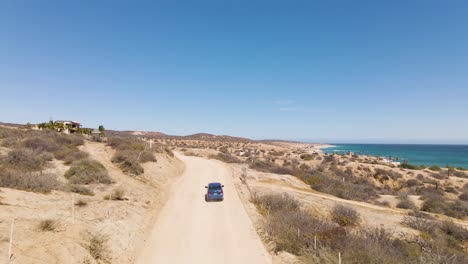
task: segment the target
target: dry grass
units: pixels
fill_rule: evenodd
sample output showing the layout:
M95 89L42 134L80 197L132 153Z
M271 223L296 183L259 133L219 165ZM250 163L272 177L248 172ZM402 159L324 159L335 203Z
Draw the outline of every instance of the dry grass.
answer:
M44 219L39 222L38 227L37 227L39 231L47 232L51 232L56 231L59 227L59 223L57 220L51 219Z
M93 196L94 194L94 192L92 190L85 186L74 184L69 184L68 187L69 191L75 193L81 194L82 195Z
M110 200L121 201L125 200L124 195L125 195L125 191L124 190L120 188L116 188L109 194L104 197L105 200Z
M95 260L100 261L105 261L103 262L109 261L109 250L107 246L108 237L100 233L88 233L85 238L86 242L84 246L88 251L89 253Z

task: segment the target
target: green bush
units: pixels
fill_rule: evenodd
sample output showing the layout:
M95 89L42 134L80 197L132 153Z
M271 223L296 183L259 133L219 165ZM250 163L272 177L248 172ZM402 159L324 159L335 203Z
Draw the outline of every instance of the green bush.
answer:
M85 184L98 183L109 184L112 182L110 177L106 169L102 164L95 160L87 159L83 159L85 160L80 160L72 163L71 167L67 170L64 176L68 179L71 184Z
M303 160L308 161L313 160L314 156L310 154L306 154L308 153L300 155L300 158Z
M420 170L426 167L423 166L420 166L406 163L402 163L400 166L402 168L413 170Z
M438 166L436 165L432 165L434 166L430 166L429 169L433 171L441 171L441 168Z

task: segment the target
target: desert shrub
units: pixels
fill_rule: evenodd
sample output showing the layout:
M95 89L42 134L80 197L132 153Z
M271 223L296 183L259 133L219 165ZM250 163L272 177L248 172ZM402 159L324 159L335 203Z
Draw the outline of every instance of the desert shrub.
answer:
M407 213L409 214L407 215L419 218L427 219L431 220L436 219L431 215L429 214L419 210L413 210Z
M444 191L448 193L458 194L458 192L455 187L451 186L448 186L444 188Z
M403 197L400 197L400 201L398 203L396 207L402 209L416 209L416 206L413 201L410 200L409 197L405 196L401 196Z
M446 203L448 204L447 208L445 212L445 215L456 218L463 219L468 216L468 206L466 202L463 202L458 200L454 202L450 202Z
M460 225L456 224L452 221L450 221L446 220L446 221L441 222L438 226L445 234L453 237L461 242L467 241L468 239L468 232L467 228Z
M86 242L85 247L93 258L96 260L106 261L110 260L108 256L109 252L107 245L108 237L100 233L96 233L94 234L88 233L87 237L86 238Z
M84 152L79 150L76 146L62 146L55 151L54 152L54 156L56 159L63 160L66 165L70 164L75 161L87 158L88 154Z
M453 172L453 176L454 176L462 178L466 178L468 177L466 173L462 171L455 171Z
M419 231L424 232L429 234L433 234L435 231L437 227L436 223L433 220L420 217L409 216L405 216L402 221L402 224L409 227Z
M353 208L338 204L333 207L330 213L330 216L332 220L333 221L341 226L354 226L359 224L360 220L360 216L358 212L354 209Z
M168 152L161 146L154 143L150 151L148 149L147 143L141 140L132 138L125 138L115 137L108 140L108 145L117 150L112 159L112 163L118 163L123 172L130 174L137 175L143 174L144 170L140 163L148 162L153 161L157 161L153 153L161 153ZM167 154L171 155L170 153Z
M285 174L294 175L294 170L291 169L287 167L283 167L279 166L272 162L268 161L265 161L257 160L252 163L251 163L249 167L258 171L271 173L278 174Z
M132 150L118 150L114 155L111 160L114 163L120 163L124 162L128 160L135 160L138 158L139 152Z
M166 153L167 154L171 157L174 157L174 153L173 152L170 148L166 147L165 149L164 147L164 150Z
M332 174L328 174L319 170L313 170L308 172L299 174L298 177L306 183L311 185L312 188L318 191L330 194L344 199L362 201L367 201L378 197L374 187L367 179L356 177L349 175L345 176L346 181L341 180L343 179Z
M95 160L87 159L83 159L85 160L80 160L72 163L71 167L66 171L64 176L68 179L71 184L85 184L98 183L109 184L112 182L110 177L105 167L99 162Z
M267 222L265 226L265 229L275 243L274 252L285 251L298 255L299 255L312 245L314 240L314 235L321 233L325 233L337 228L337 226L333 224L315 219L305 212L297 209L285 212L277 212L272 214L267 217Z
M430 166L429 169L433 171L441 171L441 168L438 166L436 165L432 165L434 166Z
M44 137L34 136L36 137L32 137L25 139L22 143L23 147L28 148L41 152L47 151L48 152L53 152L57 150L60 146L52 139L48 137Z
M448 175L447 173L442 171L443 172L435 173L430 174L430 176L434 178L439 180L448 179Z
M146 151L142 151L144 152L141 152L139 160L142 163L151 162L155 162L157 161L155 155L153 153Z
M4 147L11 148L13 148L17 146L20 142L17 138L13 137L9 137L11 138L6 138L2 140L0 145Z
M386 170L377 168L376 170L375 168L375 174L376 176L380 176L389 179L396 180L402 177L402 174L399 173L391 170Z
M110 137L108 140L108 145L117 150L126 150L143 151L145 150L146 144L144 141L132 138L114 137Z
M74 184L67 185L70 192L77 193L83 195L93 196L94 194L94 192L92 190L85 186Z
M285 193L283 194L268 194L260 196L256 194L251 199L253 203L259 207L264 208L267 212L272 213L270 212L287 211L294 210L299 208L299 202L293 197Z
M33 151L32 149L21 148L19 149L14 149L9 152L4 159L4 163L9 167L19 170L26 171L35 171L42 170L49 159L50 161L50 154L46 153L38 153L37 151Z
M435 213L444 214L447 209L447 205L439 195L431 195L424 197L425 199L421 207L422 212L423 211Z
M334 162L336 161L336 157L335 159L334 155L327 155L323 158L323 162L327 163Z
M447 201L441 196L436 194L430 195L424 195L424 201L421 208L422 211L430 212L434 213L443 214L448 216L462 219L468 215L468 207L466 202L460 201L451 202Z
M423 166L413 165L415 164L402 163L400 166L400 168L408 169L413 170L420 170L424 168Z
M23 190L37 192L47 193L53 190L58 190L62 189L62 185L58 181L56 175L50 174L41 174L16 170L9 169L5 169L0 167L0 187L10 188Z
M45 220L41 220L38 225L38 230L43 231L56 231L59 226L59 225L58 221L51 219L43 219Z
M308 161L313 159L314 157L313 155L309 154L305 153L307 154L304 154L300 155L300 158L303 160Z
M76 201L74 205L79 207L83 207L87 205L88 204L86 200L80 199Z
M125 191L124 190L120 188L116 188L109 194L104 197L105 200L111 200L120 201L125 200L124 195L125 195Z
M468 201L468 191L464 191L463 193L458 196L459 199L463 201Z
M119 166L122 170L125 173L135 175L140 175L144 173L144 169L136 159L132 159L130 160L126 160L119 165Z
M272 151L268 153L270 154L270 155L278 157L284 156L285 152L283 151Z
M232 155L223 153L219 153L215 155L209 155L210 160L211 159L215 159L228 163L242 163L242 160Z
M3 139L17 136L17 133L20 131L12 128L0 127L0 139Z
M406 184L408 187L412 187L421 185L421 183L416 179L411 179L407 180Z

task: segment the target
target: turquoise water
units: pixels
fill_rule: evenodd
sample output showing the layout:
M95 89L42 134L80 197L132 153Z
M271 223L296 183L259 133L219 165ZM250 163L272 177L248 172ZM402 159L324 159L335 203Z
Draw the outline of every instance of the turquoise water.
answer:
M423 165L429 166L434 165L445 167L447 164L454 167L459 167L468 168L468 145L418 145L396 144L333 144L335 147L326 148L321 150L325 153L342 153L353 152L359 155L368 155L384 157L397 157L401 160L408 160L410 164Z

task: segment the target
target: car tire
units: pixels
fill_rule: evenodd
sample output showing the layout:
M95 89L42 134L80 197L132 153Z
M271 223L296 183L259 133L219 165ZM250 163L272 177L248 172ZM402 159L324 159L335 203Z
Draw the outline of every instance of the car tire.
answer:
M208 202L207 195L205 195L205 202Z

